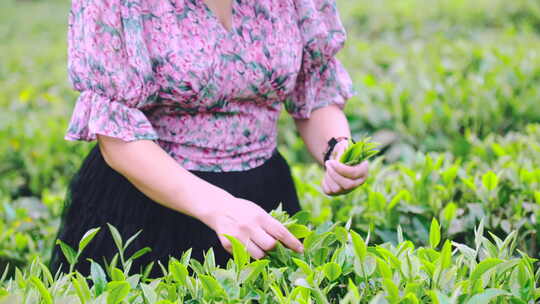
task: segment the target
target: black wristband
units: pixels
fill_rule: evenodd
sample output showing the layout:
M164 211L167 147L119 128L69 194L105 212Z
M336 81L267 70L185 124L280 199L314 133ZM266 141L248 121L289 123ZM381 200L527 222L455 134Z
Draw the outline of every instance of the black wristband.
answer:
M330 157L333 151L336 144L341 140L347 140L350 138L346 137L333 137L328 141L328 145L325 153L324 154L324 162L326 162ZM354 144L356 142L351 138L351 140Z

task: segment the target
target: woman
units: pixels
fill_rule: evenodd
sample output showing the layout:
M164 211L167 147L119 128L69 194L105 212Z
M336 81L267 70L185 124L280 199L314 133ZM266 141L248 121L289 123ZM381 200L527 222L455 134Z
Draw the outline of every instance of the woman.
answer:
M74 109L65 139L97 142L71 181L58 238L74 248L86 231L94 227L103 227L80 257L76 268L83 274L89 274L89 257L97 262L110 261L117 251L106 223L116 226L124 240L142 230L127 250L126 257L144 247L150 247L152 251L137 259L131 269L138 272L151 261L161 261L165 266L168 256L180 257L183 251L192 248L192 257L202 262L207 249L213 248L217 264L224 267L231 256L231 244L223 234L235 236L245 245L253 258L260 259L280 241L285 246L299 252L303 250L301 242L267 213L282 203L283 209L292 215L301 209L288 165L276 148L278 117L283 105L295 120L295 124L309 151L326 172L321 186L327 195L344 194L363 183L368 174L367 161L351 168L335 160L347 146L350 130L343 111L346 101L355 94L349 74L335 56L345 43L346 35L333 0L242 1L238 0L72 0L68 31L68 77L73 88L81 92ZM53 271L69 269L57 245L50 260ZM159 276L159 267L155 266L150 276Z

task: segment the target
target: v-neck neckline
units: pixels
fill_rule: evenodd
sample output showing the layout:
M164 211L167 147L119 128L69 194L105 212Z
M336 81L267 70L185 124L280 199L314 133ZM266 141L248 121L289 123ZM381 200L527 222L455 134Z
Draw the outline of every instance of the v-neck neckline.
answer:
M218 27L219 27L221 31L230 36L230 35L235 34L234 33L236 29L235 15L236 7L236 0L232 0L230 14L231 12L231 28L230 30L225 27L221 22L217 15L214 12L207 4L204 0L199 0L204 9L208 15L210 19L212 19L214 23L216 23Z

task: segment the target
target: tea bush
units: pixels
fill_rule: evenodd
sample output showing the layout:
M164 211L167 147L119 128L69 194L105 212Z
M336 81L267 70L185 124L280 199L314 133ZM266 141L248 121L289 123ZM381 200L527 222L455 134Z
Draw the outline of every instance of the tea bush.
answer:
M318 223L331 219L344 221L351 216L354 228L364 232L373 230L373 238L378 241L395 241L395 227L401 225L406 236L418 245L429 243L429 226L433 217L440 219L445 235L471 246L474 242L473 228L481 219L492 232L503 235L515 230L519 232L518 247L536 258L539 251L540 235L540 125L529 125L524 133L510 133L504 136L490 136L482 141L473 135L466 138L473 157L464 160L449 153L416 153L409 163L401 162L383 165L383 155L370 163L370 175L365 185L347 195L331 198L323 196L319 184L322 179L322 171L316 166L295 165L293 170L302 200L309 203L304 204L303 208L310 211L312 223Z
M226 268L216 267L212 249L206 252L204 263L190 258L190 249L177 258L171 258L167 265L159 264L164 275L159 278L148 278L145 273L130 273L131 258L118 266L118 259L104 267L90 260L92 271L87 278L77 272L51 274L47 267L37 258L24 272L17 269L14 279L0 280L0 303L105 303L253 303L363 303L487 303L491 301L498 303L532 303L540 299L539 272L534 266L536 260L515 249L517 232L513 231L504 239L485 237L482 222L475 231L475 245L471 247L441 238L438 222L434 219L430 227L429 246L418 247L404 237L400 228L397 233L398 243L370 244L369 235L363 237L345 225L329 222L314 226L306 222L307 212L302 211L290 217L278 208L271 213L302 239L305 250L303 254L293 252L279 243L265 258L252 261L247 251L240 241L232 237L233 255ZM88 232L78 245L83 251L97 230Z

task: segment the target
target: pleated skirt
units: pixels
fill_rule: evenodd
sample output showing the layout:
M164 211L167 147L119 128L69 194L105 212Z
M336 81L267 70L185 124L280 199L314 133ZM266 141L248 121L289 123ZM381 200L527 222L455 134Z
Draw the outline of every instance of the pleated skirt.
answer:
M149 247L151 251L134 260L130 272L139 273L151 262L155 262L149 277L157 277L162 275L158 260L166 267L170 257L180 258L185 251L192 248L191 258L203 263L205 254L209 248L213 248L216 264L224 268L231 255L222 246L215 232L198 219L168 208L150 199L125 178L106 163L96 143L84 160L70 182L64 203L62 216L57 238L76 249L80 240L90 228L102 227L80 256L75 268L84 275L90 274L90 265L89 258L104 266L105 261L110 262L118 250L114 242L107 223L116 227L124 241L138 232L142 231L126 249L125 256L128 257L142 248ZM261 165L245 171L223 172L189 171L206 181L227 191L237 197L249 200L259 205L268 212L277 207L281 201L284 210L293 216L301 208L288 163L276 148L271 158ZM68 271L69 265L59 246L54 245L49 266L54 275L57 270Z

